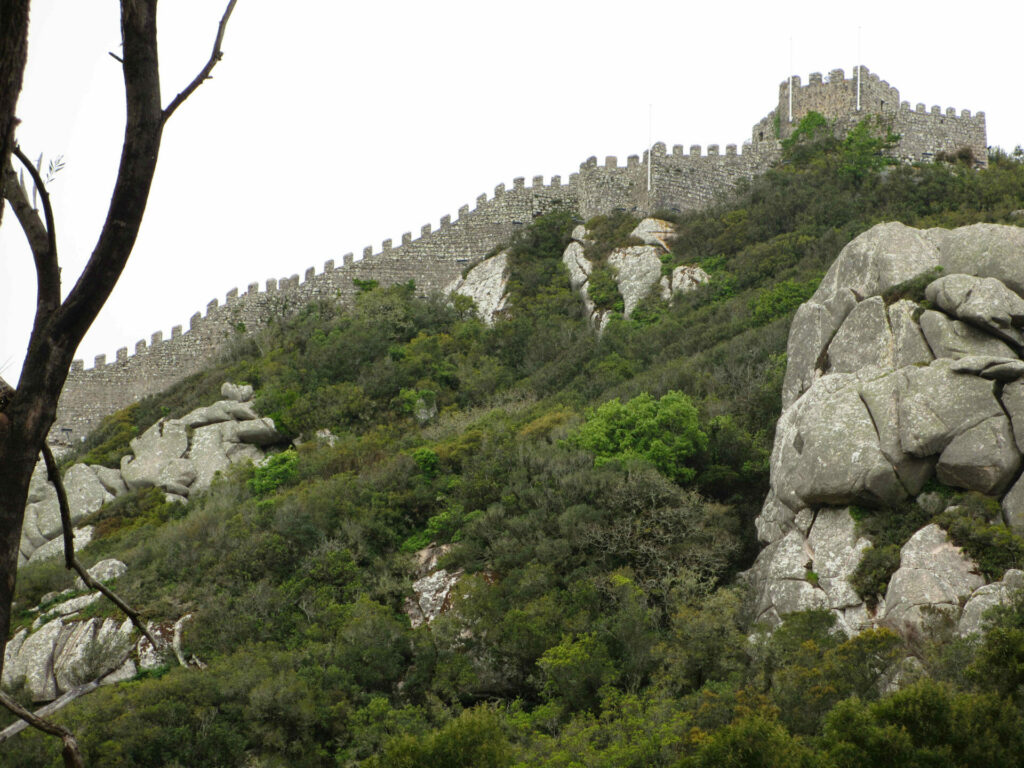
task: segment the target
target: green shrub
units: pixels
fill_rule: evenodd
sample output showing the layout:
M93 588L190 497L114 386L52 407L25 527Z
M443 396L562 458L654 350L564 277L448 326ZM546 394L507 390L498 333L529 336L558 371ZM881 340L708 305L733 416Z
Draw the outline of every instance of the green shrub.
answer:
M872 546L864 551L854 572L850 577L850 583L853 588L865 601L872 610L877 604L879 596L884 595L888 587L889 581L900 565L900 546L893 544L884 544L880 546Z
M671 391L658 400L644 393L624 403L615 398L588 412L587 421L569 436L569 444L594 453L596 466L615 460L623 461L638 460L649 463L667 476L681 483L693 481L697 470L687 465L687 461L708 447L707 435L699 428L697 411L688 397L681 392Z
M265 495L284 485L291 483L297 478L298 453L293 450L287 450L266 459L263 464L253 468L253 475L248 481L249 491L255 495Z
M624 311L624 303L618 287L612 267L606 263L602 262L594 265L587 283L587 292L589 297L598 309L611 310L620 313Z
M937 516L937 523L945 529L954 543L961 547L977 563L988 581L1000 580L1007 569L1024 567L1024 540L1002 524L999 501L977 493L971 492L957 497L956 504Z
M809 298L817 288L819 280L814 279L799 283L792 280L785 280L759 292L750 303L751 319L754 325L763 325L778 317L788 314Z

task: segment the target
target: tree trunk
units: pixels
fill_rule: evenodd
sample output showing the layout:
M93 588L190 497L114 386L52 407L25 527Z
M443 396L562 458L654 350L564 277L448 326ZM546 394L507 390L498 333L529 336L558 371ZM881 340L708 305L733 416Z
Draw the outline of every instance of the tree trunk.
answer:
M112 291L133 248L140 227L155 169L164 121L161 103L156 38L156 0L122 0L123 65L127 115L121 160L107 216L90 260L62 305L57 254L53 248L32 247L37 273L37 308L29 346L18 385L0 419L0 623L0 672L10 623L22 524L29 480L41 448L55 417L56 405L78 345ZM24 192L7 183L3 192L14 200Z
M30 0L0 0L0 169L5 168L9 159L15 129L17 122L15 115L17 101L21 91L27 54L27 42ZM4 200L0 195L0 222L2 222Z

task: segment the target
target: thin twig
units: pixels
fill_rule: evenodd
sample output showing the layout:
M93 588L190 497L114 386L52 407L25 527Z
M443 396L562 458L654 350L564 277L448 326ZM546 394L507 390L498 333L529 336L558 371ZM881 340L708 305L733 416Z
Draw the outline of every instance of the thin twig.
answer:
M207 63L199 73L185 89L179 93L163 111L163 121L166 122L176 109L206 80L210 78L210 73L223 56L221 46L228 20L235 7L237 0L230 0L227 6L218 26L218 30L211 55Z
M57 259L57 248L54 218L49 196L42 178L37 169L23 152L18 144L14 144L11 151L27 169L40 196L42 202L46 224L49 258Z
M138 613L131 608L111 590L93 578L77 559L74 550L73 531L66 491L50 448L44 443L42 451L50 481L56 488L62 525L66 568L76 572L87 586L102 593L127 615L134 625L149 641L156 651L160 647L156 640L143 623Z
M29 725L45 733L61 739L63 743L63 748L62 752L65 768L84 768L85 764L81 754L79 746L73 734L65 728L39 717L26 709L4 692L0 690L0 704Z

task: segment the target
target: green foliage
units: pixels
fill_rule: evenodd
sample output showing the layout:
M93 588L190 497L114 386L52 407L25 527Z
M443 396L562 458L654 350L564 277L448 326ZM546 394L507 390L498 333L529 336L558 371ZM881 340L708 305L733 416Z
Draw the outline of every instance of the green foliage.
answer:
M988 581L1000 580L1008 568L1021 568L1024 564L1024 540L1002 524L1001 509L998 500L972 491L959 496L955 505L938 516L937 521L948 533L951 539L976 561Z
M620 313L624 310L623 299L619 291L612 267L603 261L595 264L588 279L587 288L588 295L598 309L611 310Z
M942 276L943 267L936 266L887 290L883 292L882 297L887 306L895 303L900 300L905 299L919 303L925 302L925 289L932 282Z
M846 768L866 766L923 768L927 766L1018 766L1021 749L1024 745L1021 714L1016 708L1007 708L1004 702L994 696L957 692L937 682L922 680L876 702L866 703L854 697L840 703L828 715L823 745L836 766Z
M365 279L353 278L353 284L359 293L366 293L375 290L379 285L379 281L371 279Z
M293 482L297 476L298 453L290 450L269 457L264 463L253 468L253 475L248 482L249 491L256 495L265 495L277 489L283 485Z
M993 606L985 616L984 633L976 654L968 670L969 677L983 690L991 691L1002 697L1010 697L1019 704L1024 698L1024 592L1017 590L1012 596L1009 604Z
M588 412L587 421L569 437L569 443L594 453L596 466L612 461L640 460L649 463L667 476L681 483L691 482L696 475L696 470L686 465L687 461L707 447L707 435L699 428L697 412L689 398L681 392L673 391L656 400L645 392L623 404L616 398L604 403L595 410Z
M813 279L805 282L798 283L792 280L785 280L759 292L751 303L751 320L756 325L763 325L778 317L787 315L794 310L811 296L817 288L820 279Z
M638 238L632 237L631 233L639 223L640 219L624 211L616 211L607 215L600 215L593 217L586 222L586 228L591 242L585 247L585 254L588 260L594 263L603 263L614 249L636 245L642 245L643 241Z
M567 637L543 653L537 663L544 677L543 690L545 696L561 704L570 711L583 710L595 711L598 705L601 688L615 677L615 667L604 644L591 632L574 638Z
M734 766L741 768L825 768L829 764L798 738L789 734L783 725L775 719L769 710L742 715L733 722L713 732L693 758L681 764L687 768L718 768L722 766Z
M88 436L85 449L87 452L80 459L82 463L100 465L110 467L119 467L121 457L129 452L129 442L140 433L136 417L139 410L139 404L134 404L103 418L97 429Z
M788 156L792 157L797 147L801 144L818 142L832 135L832 130L827 120L821 113L811 110L803 117L788 138L782 141L783 149Z
M840 145L840 155L838 172L840 177L858 185L887 166L895 165L899 162L886 153L899 141L899 136L884 130L878 121L869 118L860 121L849 131Z
M400 736L386 743L381 757L366 764L374 768L420 768L424 766L432 766L436 768L477 768L481 766L500 768L511 765L510 745L499 718L493 710L483 705L470 710L466 710L439 730L424 737Z
M863 552L860 561L850 579L850 584L872 609L876 606L880 596L884 595L888 587L889 581L900 565L900 548L896 543L870 547Z
M463 527L481 515L483 511L466 512L461 504L452 502L438 514L430 517L424 530L408 538L402 545L402 550L408 552L415 552L435 542L439 543L456 542L461 540Z

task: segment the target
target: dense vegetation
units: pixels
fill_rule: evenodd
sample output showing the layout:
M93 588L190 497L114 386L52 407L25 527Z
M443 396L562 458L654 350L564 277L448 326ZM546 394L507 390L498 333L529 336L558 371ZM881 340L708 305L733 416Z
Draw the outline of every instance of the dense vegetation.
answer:
M113 555L129 564L118 590L149 618L172 620L192 611L184 642L209 668L161 670L81 699L56 717L77 732L91 765L102 766L688 766L1012 766L1024 762L1024 602L996 611L986 639L954 639L944 624L910 644L881 629L848 639L834 633L828 613L797 614L770 637L752 625L739 573L756 555L752 521L764 496L790 316L846 242L876 222L897 219L919 227L1005 220L1024 204L1024 165L999 153L982 173L955 162L892 168L882 160L885 138L863 130L840 142L809 124L781 165L712 211L676 216L680 234L667 264L700 263L712 282L670 306L651 296L629 320L614 319L600 338L587 326L559 259L575 220L567 210L540 217L511 243L510 308L493 328L482 324L464 301L418 300L413 286L365 286L351 309L316 304L245 342L209 371L109 418L81 452L87 462L116 462L130 438L157 418L213 401L224 379L253 383L258 407L301 444L258 469L237 467L188 505L168 505L154 491L131 494L95 513L98 540L81 554L86 564ZM416 576L413 552L430 543L452 545L440 565L465 571L450 612L414 631L402 610ZM27 732L0 748L2 765L58 766L54 740ZM18 605L24 608L71 581L56 562L20 570ZM620 245L636 221L621 212L596 222L595 260L610 241ZM873 524L869 510L861 518L881 552L901 535ZM910 655L900 691L887 693L893 666ZM320 428L333 431L334 444L311 438Z

